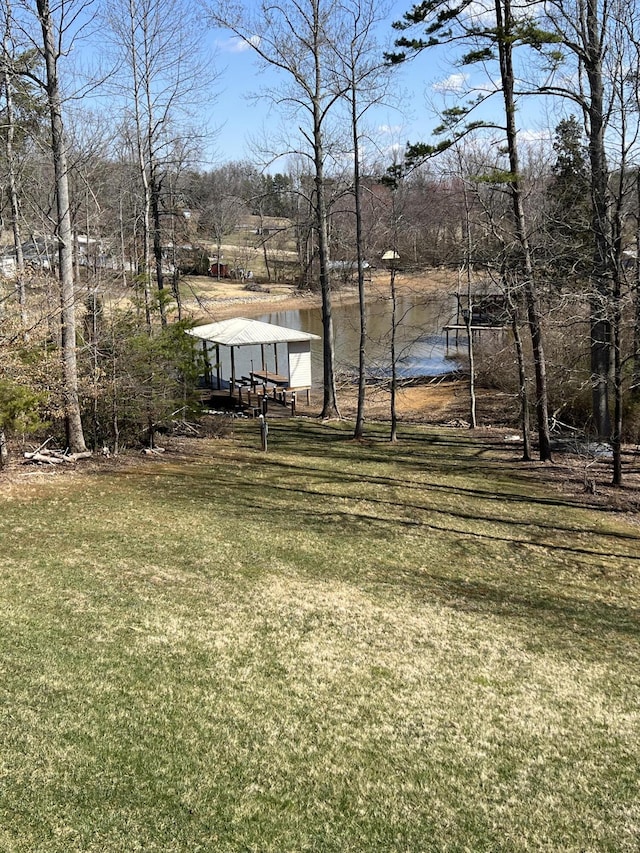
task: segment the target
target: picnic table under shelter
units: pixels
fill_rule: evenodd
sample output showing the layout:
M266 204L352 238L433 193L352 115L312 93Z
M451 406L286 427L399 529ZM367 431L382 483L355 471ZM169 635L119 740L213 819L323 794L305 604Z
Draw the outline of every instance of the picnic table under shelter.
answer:
M205 360L205 381L209 387L219 390L228 388L231 398L237 393L241 404L243 391L254 392L261 387L263 393L272 392L274 397L286 403L288 393L307 391L307 401L312 384L311 365L311 341L320 339L318 335L256 320L239 317L194 327L186 331L192 336L202 340ZM260 357L250 360L250 368L244 372L236 369L236 350L245 347L259 348ZM220 347L228 347L230 355L230 375L228 380L222 376ZM286 344L286 364L278 360L278 344ZM267 353L273 348L273 369L269 369ZM212 346L215 353L215 359L212 365L210 354Z

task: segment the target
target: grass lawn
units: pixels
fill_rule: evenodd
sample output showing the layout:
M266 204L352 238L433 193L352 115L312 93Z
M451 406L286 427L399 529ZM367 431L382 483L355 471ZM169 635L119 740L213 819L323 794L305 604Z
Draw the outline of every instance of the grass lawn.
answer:
M509 450L500 452L465 432L410 429L396 447L379 438L360 445L349 440L348 425L295 421L272 422L268 455L260 453L256 423L239 423L232 438L189 443L189 451L104 471L66 475L37 473L1 498L0 667L0 851L257 851L408 851L604 851L637 853L640 841L640 527L612 512L583 505L537 483Z

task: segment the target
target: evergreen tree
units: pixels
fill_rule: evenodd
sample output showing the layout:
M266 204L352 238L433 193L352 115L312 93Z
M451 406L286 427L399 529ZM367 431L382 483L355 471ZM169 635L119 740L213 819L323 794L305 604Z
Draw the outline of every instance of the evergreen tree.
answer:
M580 287L588 275L591 265L591 249L592 241L590 224L591 212L589 164L583 131L576 117L572 115L559 123L555 130L554 147L556 158L548 188L548 205L545 230L544 253L548 277L560 288L566 288L571 282Z

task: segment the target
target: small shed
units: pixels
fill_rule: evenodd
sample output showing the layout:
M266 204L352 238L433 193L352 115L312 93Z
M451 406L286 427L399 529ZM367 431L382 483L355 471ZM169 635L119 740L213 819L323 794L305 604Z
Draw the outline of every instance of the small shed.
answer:
M228 347L230 351L231 371L229 389L231 396L238 385L247 378L256 383L272 384L293 391L310 389L312 384L311 367L311 341L320 339L319 335L246 318L234 318L228 320L197 326L187 333L202 340L207 366L208 377L212 387L214 378L209 364L207 343L215 345L216 388L224 387L220 369L220 346ZM260 347L260 358L257 369L252 358L249 376L237 375L235 350L242 347ZM286 344L287 358L286 370L278 363L277 344ZM274 370L268 370L266 349L272 345L274 356Z
M228 265L225 263L214 261L209 265L208 275L217 278L229 278L229 272Z

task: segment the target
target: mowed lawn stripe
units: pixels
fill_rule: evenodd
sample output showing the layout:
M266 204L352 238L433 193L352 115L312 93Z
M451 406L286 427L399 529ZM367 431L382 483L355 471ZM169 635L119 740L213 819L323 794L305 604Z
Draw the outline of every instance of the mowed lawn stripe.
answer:
M453 430L450 439L416 428L395 449L375 435L364 445L349 441L347 427L301 422L272 428L269 454L261 454L252 423L238 426L232 439L192 443L186 452L104 473L52 478L3 503L0 608L2 779L0 798L0 850L421 851L634 851L639 827L638 769L640 757L637 527L546 490L513 467L507 475L493 450Z

